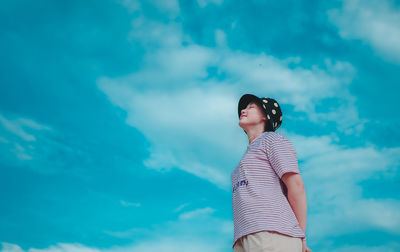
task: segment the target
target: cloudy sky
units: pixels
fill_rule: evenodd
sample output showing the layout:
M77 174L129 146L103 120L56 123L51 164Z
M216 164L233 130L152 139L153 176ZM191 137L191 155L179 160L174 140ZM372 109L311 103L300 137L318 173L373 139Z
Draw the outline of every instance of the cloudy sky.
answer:
M0 2L0 252L46 252L231 251L233 236L230 174L246 149L249 140L238 125L237 102L242 94L247 93L275 98L281 104L284 116L279 132L292 141L296 149L308 199L307 245L315 251L357 252L362 251L400 251L400 114L399 109L400 55L400 3L395 0L348 1L176 0L129 0L49 1L6 0Z

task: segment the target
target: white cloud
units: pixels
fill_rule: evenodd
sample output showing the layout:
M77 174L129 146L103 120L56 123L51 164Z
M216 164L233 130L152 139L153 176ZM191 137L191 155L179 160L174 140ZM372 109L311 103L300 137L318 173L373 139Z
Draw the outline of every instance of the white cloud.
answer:
M23 251L20 246L19 246L15 244L7 243L3 242L1 243L2 245L2 250L0 252L23 252Z
M328 12L330 20L338 26L340 35L344 38L349 39L360 39L371 45L379 53L384 57L395 62L400 63L400 26L398 25L400 22L400 10L398 6L394 6L391 1L384 0L380 1L377 0L369 1L354 0L350 1L343 0L343 5L341 9L335 9Z
M300 166L307 191L309 211L313 214L309 215L308 226L308 233L311 239L319 240L332 235L331 231L335 229L334 236L374 230L379 230L394 234L400 234L400 201L384 199L363 199L363 188L359 183L373 177L389 177L396 173L392 171L400 166L400 148L390 148L378 149L372 145L364 147L354 148L339 145L335 140L335 136L309 137L286 133L293 143L297 152L298 157L301 161Z
M124 206L131 206L140 207L141 205L141 203L135 203L122 200L120 200L120 203Z
M27 133L25 128L37 130L49 130L50 128L46 126L40 124L32 120L24 118L10 119L8 119L2 115L0 115L0 122L3 127L9 132L21 138L26 141L35 141L36 139L34 135Z
M129 246L125 247L116 247L109 249L96 249L85 246L81 244L76 243L72 244L60 243L57 244L44 249L37 249L31 248L26 252L125 252L129 251L134 252L144 252L142 251L151 252L159 252L180 251L184 252L209 251L218 251L218 246L205 244L196 240L190 240L182 241L178 239L166 239L168 238L155 241L143 242L136 245ZM7 244L7 247L0 252L25 252L19 246L12 244ZM20 250L8 250L12 246Z
M204 208L198 209L191 211L185 212L179 215L179 219L183 220L188 219L190 219L196 217L200 215L205 215L210 214L216 211L215 210L215 209L208 207Z
M149 252L173 252L177 251L188 252L194 252L213 251L218 252L222 251L223 246L219 244L210 244L201 240L197 238L193 238L182 240L178 238L174 239L162 238L162 239L155 241L144 242L134 246L128 248L124 248L113 250L111 252L123 252L127 251L140 252L144 251Z
M95 248L91 248L78 243L69 244L65 243L59 243L56 245L48 247L50 248L40 249L31 248L27 251L30 252L100 252L101 250Z
M237 124L237 101L242 93L252 93L276 97L280 103L293 105L296 111L304 112L311 122L337 123L337 129L343 133L355 135L361 132L366 121L359 118L355 97L350 94L348 87L356 71L348 62L333 62L328 59L320 66L313 66L308 69L300 67L301 59L297 57L282 59L263 54L253 54L232 50L226 47L226 35L221 31L216 31L217 48L210 48L194 44L183 32L181 27L178 23L162 24L142 18L138 21L134 21L134 26L140 28L132 30L131 38L147 44L148 52L144 57L141 70L130 75L113 78L102 77L98 81L98 86L108 97L113 104L127 111L126 123L141 131L152 144L149 158L143 162L147 167L159 170L178 168L205 179L225 190L230 190L229 174L239 160L247 143L247 139ZM337 235L366 230L382 230L394 233L399 229L399 205L397 201L375 200L362 200L362 189L358 183L377 174L389 174L391 168L399 164L400 149L378 149L373 145L351 149L340 145L334 132L331 136L307 137L287 133L295 145L302 163L303 174L306 184L310 208L314 211L310 218L310 235L316 239L324 239L332 229ZM316 104L327 98L332 98L339 102L331 112L316 112ZM386 206L385 217L377 221L372 218L380 211ZM191 215L202 211L197 211L181 214L181 220L190 220ZM210 68L214 75L208 76ZM146 35L142 31L150 31Z
M34 147L37 143L37 139L36 134L40 133L40 131L51 131L51 128L28 118L24 118L18 117L12 118L12 116L5 117L5 116L0 114L0 133L8 137L6 138L0 136L0 141L4 144L3 148L7 148L7 152L11 152L19 161L24 161L33 159L33 151ZM6 156L9 160L10 157L7 154Z
M212 4L221 5L223 2L223 0L197 0L197 4L198 2L199 7L203 8L210 4Z
M130 237L136 241L131 245L125 247L115 248L110 248L111 251L187 251L215 251L231 251L231 247L233 240L233 224L231 219L224 219L217 217L213 214L216 210L211 207L204 207L181 213L176 220L170 221L160 224L154 224L147 229L129 230L130 236L125 236L126 239ZM143 239L137 240L136 237L140 234Z
M183 41L187 40L191 40L181 32L182 28L181 24L172 22L165 24L155 21L146 18L141 16L132 21L132 29L127 40L141 43L143 47L147 49L151 55L152 50L155 50L161 46L166 47L179 47ZM153 62L151 57L147 57L148 63L150 64L158 62Z
M44 249L29 248L26 252L129 252L150 252L155 251L159 252L180 251L184 252L211 251L220 252L227 251L232 251L231 247L233 240L233 228L232 221L219 218L212 215L215 210L210 207L205 207L181 214L178 219L160 224L155 224L147 229L132 228L124 231L104 231L105 234L115 237L133 240L132 244L121 246L114 246L107 248L100 248L90 247L77 243L57 243ZM0 252L25 252L17 244L2 243L3 248ZM138 236L143 237L138 240Z
M32 158L32 156L28 154L27 153L24 147L23 147L19 144L18 143L14 143L14 149L13 147L12 152L14 152L17 158L21 160L31 160Z
M221 47L226 47L227 45L227 40L225 32L222 30L216 30L215 33L215 40L217 45Z
M394 234L400 234L400 200L372 199L368 199L366 200L359 200L355 202L352 206L347 209L346 213L346 217L352 220L354 226L357 222L358 223L365 228L365 224L377 230L384 230Z
M152 155L143 163L148 167L159 170L176 167L208 180L226 190L230 188L230 182L226 172L234 166L235 159L227 160L226 153L241 155L241 150L235 142L234 134L235 128L231 126L236 124L235 117L235 102L232 95L225 96L223 89L216 87L209 90L197 89L186 89L169 94L159 91L136 92L128 86L102 82L98 85L104 92L108 94L112 102L128 111L127 123L141 130L153 144L150 150ZM223 169L219 167L226 167L229 169ZM212 122L220 122L215 124Z
M189 203L186 203L182 204L172 211L175 212L180 212L181 210L189 205Z
M7 164L14 166L22 166L27 167L37 172L47 174L51 174L63 172L75 172L87 164L92 161L88 151L77 147L72 147L68 140L54 128L43 124L29 118L20 117L16 115L4 115L0 114L0 163ZM79 162L74 163L78 158Z
M17 118L15 121L19 123L20 125L28 127L35 130L50 130L52 129L48 126L41 124L40 124L33 120L26 118Z
M292 68L287 65L293 62L293 58L282 60L263 54L252 54L231 50L224 45L225 35L222 31L216 31L216 36L219 44L219 48L210 48L194 44L183 32L181 25L177 23L162 24L146 18L142 16L134 20L130 39L143 43L147 51L144 57L141 70L129 75L115 78L102 77L98 79L98 86L108 97L113 104L127 111L126 123L141 131L152 144L150 148L150 157L143 162L145 166L162 171L174 168L178 168L210 181L225 190L230 190L230 181L229 174L239 160L244 151L247 140L243 132L238 126L237 103L241 95L248 92L275 97L281 104L292 104L297 111L304 111L312 121L317 122L322 119L342 123L339 129L357 131L362 130L362 125L354 105L354 100L347 90L347 86L355 71L349 63L326 61L323 67L313 66L310 70L299 67ZM315 105L318 100L330 97L341 99L342 103L341 108L329 114L315 112ZM208 75L211 68L215 75L225 76L222 80ZM188 43L182 46L183 40Z
M396 252L400 250L400 243L395 242L392 242L384 244L377 246L357 246L351 245L339 247L331 247L321 250L321 252L366 252L364 251L373 252Z
M160 240L143 242L140 244L122 247L115 246L108 249L98 249L87 247L77 243L72 244L58 243L57 245L44 249L30 249L26 252L125 252L129 251L136 252L163 252L178 251L187 252L208 251L225 252L232 251L232 248L226 248L218 244L210 244L198 239L194 238L188 240L184 240L165 238ZM324 248L319 251L323 252L327 251L340 252L362 252L366 251L377 252L397 252L400 248L400 244L396 242L390 242L377 246L334 246L334 247L328 244L324 244ZM3 247L2 252L25 252L17 245L6 243L2 243Z
M148 2L152 4L154 6L159 9L160 12L168 14L168 15L170 18L174 18L179 15L180 11L180 8L178 0L148 0Z
M119 2L124 6L131 12L140 11L141 9L141 5L139 0L118 0L118 2Z
M217 48L210 48L198 45L186 38L179 24L160 24L141 18L140 29L132 31L132 38L141 39L142 30L156 29L149 35L144 35L143 41L151 44L151 49L144 58L142 68L133 74L116 78L102 78L98 80L98 87L107 95L111 102L127 111L127 123L141 131L152 144L149 157L144 163L147 167L160 170L178 168L205 179L226 190L230 189L229 173L243 154L247 139L237 124L237 101L242 93L252 93L276 97L280 103L293 105L296 111L304 112L311 122L326 123L337 123L337 129L343 133L357 135L362 131L366 120L359 118L355 97L350 94L348 87L356 71L348 62L333 62L327 58L322 66L312 66L309 70L296 65L302 61L299 57L281 59L268 55L233 51L226 47L226 35L221 31L216 31ZM336 133L330 136L310 137L288 134L295 144L302 162L303 176L306 184L310 207L313 211L309 221L310 226L309 235L315 239L324 239L332 229L338 235L367 230L381 230L394 233L400 230L399 203L395 201L362 199L362 188L358 183L378 174L389 174L391 167L398 167L400 150L395 148L389 149L378 149L372 145L354 148L339 145ZM316 104L327 98L334 98L339 104L330 112L316 112ZM181 220L188 216L199 213L197 211L181 214ZM376 213L384 213L385 217L375 220ZM214 75L207 76L211 68ZM187 41L187 46L182 46L183 40ZM165 36L167 42L161 39ZM382 212L384 205L386 210Z
M152 5L152 7L157 9L160 13L171 19L172 19L178 16L180 12L180 8L178 0L148 0L144 1L136 0L118 0L118 2L131 12L139 12L143 11L143 5L144 7L147 3L148 4Z

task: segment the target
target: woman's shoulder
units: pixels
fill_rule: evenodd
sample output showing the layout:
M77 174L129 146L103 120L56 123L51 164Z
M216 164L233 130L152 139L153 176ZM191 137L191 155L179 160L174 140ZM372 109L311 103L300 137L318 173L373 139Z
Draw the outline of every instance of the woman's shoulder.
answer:
M271 131L268 131L263 133L263 137L262 138L267 141L273 141L285 139L285 137L281 134L280 133Z
M262 140L263 144L268 145L274 145L278 144L279 145L283 145L292 144L292 142L286 137L284 135L277 132L264 132L262 138Z

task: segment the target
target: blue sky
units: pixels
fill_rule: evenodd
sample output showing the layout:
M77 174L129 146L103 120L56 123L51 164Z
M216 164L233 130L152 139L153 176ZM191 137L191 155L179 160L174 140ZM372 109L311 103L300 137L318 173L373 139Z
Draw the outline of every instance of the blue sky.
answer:
M242 94L248 93L275 98L282 105L284 122L278 131L292 141L296 149L308 199L308 216L307 233L309 247L315 251L400 251L400 142L398 101L400 74L400 6L398 1L261 1L207 0L187 1L165 0L29 1L16 0L0 2L0 199L0 252L28 252L217 251L231 251L233 234L230 175L247 147L247 137L238 126L237 103Z

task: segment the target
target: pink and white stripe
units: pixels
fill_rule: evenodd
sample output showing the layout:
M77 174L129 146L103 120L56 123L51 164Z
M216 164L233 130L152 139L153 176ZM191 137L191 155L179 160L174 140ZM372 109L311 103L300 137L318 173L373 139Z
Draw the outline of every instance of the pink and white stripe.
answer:
M231 173L232 189L232 201L234 225L234 236L233 247L236 241L241 237L248 234L263 231L273 231L294 237L305 237L285 195L284 194L280 179L285 173L289 172L300 173L298 166L298 162L295 150L290 141L281 134L274 132L265 132L251 142L238 165Z

